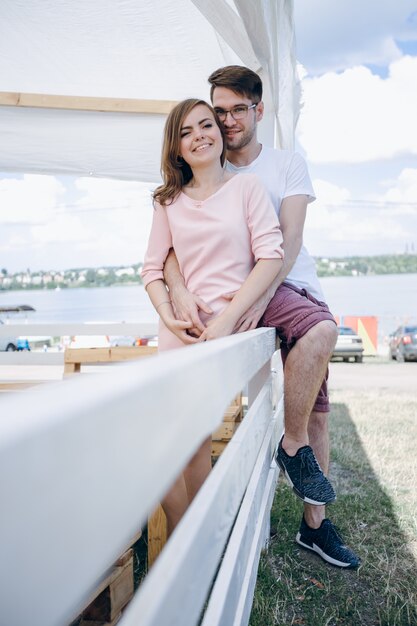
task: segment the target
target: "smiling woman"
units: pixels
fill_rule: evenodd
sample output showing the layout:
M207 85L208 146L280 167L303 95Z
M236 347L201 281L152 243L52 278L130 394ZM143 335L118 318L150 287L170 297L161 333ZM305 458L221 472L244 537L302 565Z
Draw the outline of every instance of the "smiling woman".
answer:
M163 183L154 193L155 205L151 233L142 273L143 280L149 296L160 318L158 350L168 350L232 334L238 320L268 288L282 267L282 236L272 203L258 178L252 174L234 175L224 169L226 144L216 113L206 102L196 99L188 99L178 104L168 117L165 127L162 160ZM163 507L167 517L169 534L174 529L211 470L211 436L203 443L163 500ZM188 321L176 318L170 295L164 281L164 264L173 246L187 288L204 300L202 317L206 326L201 333ZM233 292L233 300L226 296Z

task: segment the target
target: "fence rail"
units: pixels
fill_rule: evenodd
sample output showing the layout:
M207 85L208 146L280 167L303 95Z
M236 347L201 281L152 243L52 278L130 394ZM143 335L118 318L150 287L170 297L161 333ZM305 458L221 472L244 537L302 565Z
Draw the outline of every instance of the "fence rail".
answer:
M250 410L121 619L120 626L195 626L207 601L204 626L226 625L241 626L248 623L260 550L268 535L269 513L277 476L273 453L282 425L282 394L274 411L271 402L270 360L275 348L274 330L257 330L126 364L113 365L110 373L76 377L15 396L2 397L0 420L0 495L2 506L0 521L0 624L6 626L66 626L77 615L116 558L123 552L201 441L220 425L225 408L241 389L248 385Z
M0 325L0 336L8 336L12 335L25 336L29 335L38 336L48 336L95 335L133 335L137 336L156 335L158 330L158 325L154 322L144 323L146 322L124 323L99 322L101 323L25 323L19 324L13 323Z

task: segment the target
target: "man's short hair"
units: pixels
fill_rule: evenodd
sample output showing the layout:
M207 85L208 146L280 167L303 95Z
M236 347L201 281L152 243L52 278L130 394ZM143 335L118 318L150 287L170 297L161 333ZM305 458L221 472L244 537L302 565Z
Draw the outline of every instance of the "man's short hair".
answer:
M211 85L210 96L213 100L213 92L216 87L224 87L231 90L236 93L244 96L257 103L262 100L262 91L263 91L261 78L254 72L247 67L235 65L232 65L220 68L215 71L209 76L208 81Z

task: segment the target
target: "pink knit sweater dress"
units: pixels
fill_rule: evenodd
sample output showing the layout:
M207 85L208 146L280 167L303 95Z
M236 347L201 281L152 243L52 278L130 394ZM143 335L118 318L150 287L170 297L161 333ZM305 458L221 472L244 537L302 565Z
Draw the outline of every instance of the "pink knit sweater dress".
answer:
M204 201L193 200L182 191L171 205L164 207L155 202L152 226L142 272L142 276L145 287L154 280L163 279L163 268L170 249L174 248L187 289L201 297L214 311L216 316L229 304L224 295L239 289L259 259L283 258L282 237L277 216L267 193L257 176L253 174L239 174L230 179L218 190ZM185 346L160 320L159 331L159 351ZM203 323L212 316L200 312Z

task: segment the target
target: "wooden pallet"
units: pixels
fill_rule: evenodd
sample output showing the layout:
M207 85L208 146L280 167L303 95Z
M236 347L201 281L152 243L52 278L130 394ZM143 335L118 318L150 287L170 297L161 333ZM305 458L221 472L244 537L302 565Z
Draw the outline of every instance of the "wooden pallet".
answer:
M114 626L119 620L122 614L124 608L132 598L134 593L133 558L133 548L131 547L118 559L111 569L109 573L101 582L91 595L88 605L78 617L76 621L77 625L82 626ZM140 530L131 541L132 545L138 541L142 534Z
M150 356L157 353L157 347L151 346L140 346L122 347L99 348L68 348L65 350L64 363L64 374L66 375L81 372L81 365L88 365L104 363L120 362Z

